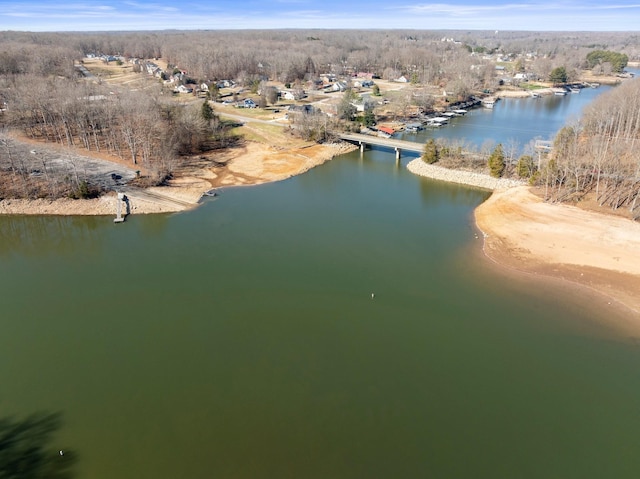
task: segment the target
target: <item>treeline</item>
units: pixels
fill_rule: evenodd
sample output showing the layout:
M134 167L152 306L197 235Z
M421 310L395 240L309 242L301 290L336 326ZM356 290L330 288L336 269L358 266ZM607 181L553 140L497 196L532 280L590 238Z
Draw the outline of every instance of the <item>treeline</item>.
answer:
M570 71L590 67L593 60L599 65L640 59L640 43L637 33L579 33L345 30L254 30L250 31L187 31L124 33L46 33L0 32L0 110L0 124L17 127L32 138L114 154L146 167L158 182L170 175L180 157L229 144L227 131L214 115L210 117L200 105L182 106L170 100L160 87L134 91L88 82L75 71L73 62L90 53L142 58L163 58L195 80L235 79L248 86L269 79L290 83L311 81L322 73L347 74L365 71L391 80L404 74L413 83L433 86L462 98L479 89L496 87L495 60L484 59L484 53L500 54L502 60L526 59L527 69L547 79L556 67ZM555 149L557 153L545 172L534 172L546 185L554 198L582 192L594 184L600 202L616 207L629 203L635 211L637 169L633 169L633 149L626 146L637 137L631 99L607 95L614 107L600 103L585 117L584 122L559 136ZM319 115L307 116L300 128L311 138L322 139L326 134L326 118ZM629 192L625 198L613 196L612 191ZM611 95L620 95L627 90L620 88Z
M204 114L200 103L184 107L162 96L160 87L139 91L114 91L97 84L71 78L55 77L44 77L28 74L5 82L7 99L10 105L2 119L8 126L17 128L30 138L67 146L79 146L91 151L106 152L142 166L149 172L152 183L160 183L171 174L181 156L195 154L218 147L224 147L231 140L224 126L214 114ZM0 160L0 167L7 167L6 157Z
M188 72L195 80L237 79L247 82L264 78L285 82L301 81L321 73L339 74L362 71L374 73L384 78L395 78L408 74L416 83L445 85L451 82L489 83L494 80L493 70L482 71L484 53L497 53L514 58L518 55L529 55L528 67L545 79L554 67L563 66L569 71L589 67L586 55L599 50L618 52L631 60L640 58L640 36L636 33L617 33L591 32L585 33L525 32L360 30L252 30L248 31L194 31L95 33L38 33L0 32L1 72L18 73L54 72L62 64L71 69L71 59L91 53L140 58L162 58ZM69 60L65 63L61 61L61 56ZM51 69L50 62L57 64Z
M565 127L557 134L550 159L537 175L539 184L545 188L548 199L556 201L579 200L589 193L593 193L599 205L608 207L615 210L625 207L634 219L640 218L640 154L638 148L640 144L640 80L631 80L597 98L585 111L580 121L574 125Z
M610 66L612 72L619 73L623 72L628 63L628 56L625 54L612 51L602 50L595 50L587 53L586 60L589 68L594 69L592 68L608 63Z

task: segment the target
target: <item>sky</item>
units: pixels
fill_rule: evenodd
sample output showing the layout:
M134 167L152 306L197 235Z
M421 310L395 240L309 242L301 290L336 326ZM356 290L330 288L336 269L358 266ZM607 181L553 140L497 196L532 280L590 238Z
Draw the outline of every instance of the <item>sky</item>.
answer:
M34 0L8 1L0 0L0 31L107 31L185 29L189 30L314 28L361 29L488 30L567 31L637 31L640 24L640 0L534 0L528 1L510 0L456 0L440 3L428 3L410 0L166 0L147 1L83 0Z

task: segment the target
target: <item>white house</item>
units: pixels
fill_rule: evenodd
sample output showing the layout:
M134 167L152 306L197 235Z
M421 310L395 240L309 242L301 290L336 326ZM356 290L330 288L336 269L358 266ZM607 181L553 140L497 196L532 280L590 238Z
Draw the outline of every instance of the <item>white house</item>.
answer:
M280 92L280 96L282 99L289 100L299 100L305 97L306 96L303 90L283 90Z

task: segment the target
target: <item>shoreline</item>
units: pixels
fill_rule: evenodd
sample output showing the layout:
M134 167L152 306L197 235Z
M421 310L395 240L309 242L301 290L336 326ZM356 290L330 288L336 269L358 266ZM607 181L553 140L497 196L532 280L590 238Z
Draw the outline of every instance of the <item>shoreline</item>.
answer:
M637 293L640 289L640 260L637 253L640 249L640 224L622 218L584 210L573 206L546 203L532 193L527 186L496 192L475 210L474 215L476 226L483 235L482 251L486 258L501 268L540 279L551 278L580 287L599 297L596 302L598 307L617 310L626 320L617 320L612 323L630 336L640 337L640 298Z
M418 159L407 164L408 171L423 177L491 190L493 194L474 211L475 224L483 237L482 253L495 267L537 279L551 278L581 288L591 296L598 295L597 304L604 309L617 310L619 318L610 322L630 336L640 338L640 266L640 224L620 217L586 210L570 205L545 203L542 199L533 194L530 187L521 182L495 179L487 175L451 170L425 163Z
M217 188L255 185L271 182L281 181L301 174L357 147L342 143L314 144L288 149L277 149L261 143L249 142L243 146L229 149L218 158L225 163L223 167L205 166L183 172L167 186L161 186L142 189L128 187L125 192L130 201L130 215L142 214L173 213L191 210L199 206L204 193ZM0 215L27 216L115 216L118 202L115 190L97 198L80 200L66 198L50 199L0 199ZM91 158L91 152L84 152L84 157Z
M448 169L437 165L425 163L422 159L418 158L413 160L406 165L407 169L413 174L424 177L441 181L475 187L493 191L511 188L524 185L523 181L499 178L495 178L485 174L474 172Z

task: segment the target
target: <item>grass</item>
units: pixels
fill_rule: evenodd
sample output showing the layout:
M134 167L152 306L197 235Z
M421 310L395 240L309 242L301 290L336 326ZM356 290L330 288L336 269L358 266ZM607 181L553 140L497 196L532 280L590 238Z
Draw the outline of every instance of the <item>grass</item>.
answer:
M524 83L520 83L519 87L525 90L536 90L546 88L545 86L539 84L523 82Z

